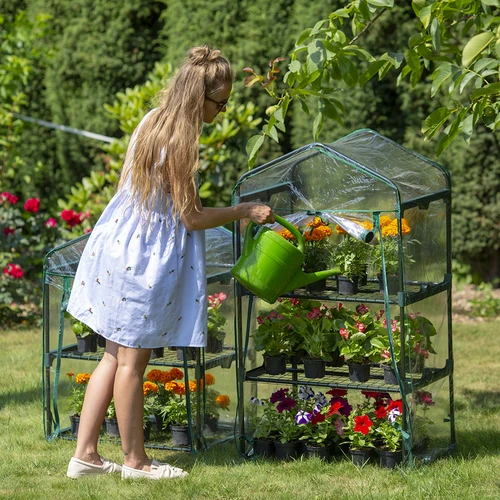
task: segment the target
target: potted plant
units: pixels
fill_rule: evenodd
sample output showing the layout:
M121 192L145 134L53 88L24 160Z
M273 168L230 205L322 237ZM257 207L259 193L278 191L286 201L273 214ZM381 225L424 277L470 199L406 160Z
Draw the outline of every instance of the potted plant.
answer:
M337 332L333 328L333 319L329 308L316 301L301 301L301 307L298 314L290 318L294 331L298 333L301 338L300 348L304 349L306 354L303 359L305 376L309 378L321 378L325 376L325 362L332 360L332 353L337 346L339 337Z
M370 377L370 369L371 363L380 361L381 357L380 345L378 340L382 335L386 335L385 330L380 321L373 318L367 306L363 304L356 306L356 310L346 317L334 320L335 328L338 329L340 340L340 353L344 356L349 368L349 374L351 381L358 382L366 382Z
M157 412L157 395L159 387L156 383L148 381L143 382L143 389L144 401L143 406L144 410L143 413L143 419L144 439L146 442L149 438L152 425L152 419Z
M77 351L82 354L86 352L97 352L97 337L95 332L89 327L85 324L78 320L72 317L71 320L71 325L73 333L76 335L77 343Z
M227 322L226 317L222 314L220 310L223 302L227 297L224 291L213 295L209 295L207 298L208 303L207 310L208 329L207 330L207 345L204 352L211 353L217 353L223 351L223 342L226 334L222 328Z
M380 216L380 241L378 245L371 247L371 261L373 268L377 273L379 280L379 291L385 292L383 267L385 263L385 273L387 277L387 288L390 295L398 292L399 288L399 269L400 265L399 256L400 255L398 219L385 216ZM419 243L416 239L403 238L410 234L411 230L410 226L405 218L401 218L402 251L406 250L409 244ZM406 251L405 260L406 264L414 262L410 254Z
M287 356L291 355L296 344L290 317L291 313L287 303L280 302L277 307L269 311L261 311L257 319L258 326L257 330L250 336L254 339L256 351L264 351L264 364L266 373L274 375L282 374L286 372L286 366Z
M172 381L165 384L165 391L173 393L172 397L165 402L160 409L160 413L163 419L164 425L170 425L173 444L177 446L189 446L191 442L188 423L189 423L186 401L186 389L185 384L181 382Z
M430 442L432 433L430 428L434 425L434 421L428 416L429 409L435 405L432 393L422 390L416 391L412 399L413 431L413 451L418 454L419 453L425 452Z
M253 450L254 456L265 457L270 457L274 455L274 442L277 437L277 414L275 406L269 399L260 399L251 397L248 407L248 420L253 438Z
M67 375L72 386L72 391L68 398L68 408L74 413L70 416L71 428L71 432L75 437L78 433L79 422L84 400L86 388L92 374L86 373L78 373L75 378L74 372L68 372Z
M350 295L358 293L358 286L361 278L366 279L366 270L371 250L369 245L357 239L350 235L341 227L337 224L336 231L342 238L341 242L333 248L333 259L335 264L339 267L341 272L337 277L337 290L339 294L343 294Z
M300 222L297 228L303 236L304 242L304 254L303 271L308 273L325 270L331 268L333 247L330 238L332 235L332 229L328 226L329 222L317 216L310 216ZM306 286L307 289L311 291L323 290L326 285L326 280L321 280ZM278 233L289 241L296 244L296 240L293 234L285 228Z
M375 444L376 435L374 427L373 416L365 405L361 405L358 409L352 412L347 419L346 425L343 429L344 442L349 444L349 451L351 455L352 462L356 465L363 465L370 461Z
M380 465L385 468L393 468L402 461L402 399L390 401L388 405L381 404L375 410L375 431L377 435L377 445L376 452L379 457Z

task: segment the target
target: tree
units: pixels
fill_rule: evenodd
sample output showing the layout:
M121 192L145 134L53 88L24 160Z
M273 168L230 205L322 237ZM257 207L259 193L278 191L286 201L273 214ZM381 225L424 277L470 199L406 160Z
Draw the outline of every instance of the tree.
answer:
M415 88L420 81L429 79L432 83L430 98L441 92L448 98L448 103L432 112L424 121L421 130L428 140L438 135L436 151L439 156L460 134L468 143L474 130L480 122L495 132L500 126L500 104L496 97L500 94L498 75L500 67L500 17L494 15L494 9L500 6L500 0L413 0L411 5L419 22L419 29L407 39L407 47L397 52L388 52L378 55L371 54L363 44L363 39L380 17L394 9L394 0L355 0L304 31L297 39L281 87L277 88L280 57L271 62L271 69L265 77L251 68L247 68L249 75L245 83L249 86L260 83L277 103L268 109L269 117L260 134L251 138L247 146L250 165L254 163L266 136L278 142L278 130L286 131L285 118L292 101L298 101L306 113L310 112L308 103L311 97L318 101L313 126L313 136L318 139L326 117L341 122L346 110L335 94L344 86L351 88L365 86L375 75L381 80L396 70L398 85L408 78L411 88ZM461 37L469 37L464 46L458 44Z

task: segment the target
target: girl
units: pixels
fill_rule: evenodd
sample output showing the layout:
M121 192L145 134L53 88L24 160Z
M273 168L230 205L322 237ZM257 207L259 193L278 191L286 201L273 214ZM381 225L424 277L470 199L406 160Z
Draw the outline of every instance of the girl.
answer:
M224 208L204 208L197 193L198 144L203 122L211 123L220 112L224 112L232 89L233 71L228 61L217 51L205 46L192 49L171 83L163 92L159 106L146 115L132 136L125 160L118 190L95 226L80 260L67 310L74 316L107 339L105 352L88 385L80 420L76 451L68 466L67 475L72 478L121 471L122 478L141 477L156 479L186 476L186 471L148 459L143 440L143 377L153 347L184 346L204 347L206 343L206 291L204 229L220 226L246 217L258 224L273 222L274 216L270 208L263 204L246 203ZM124 454L123 467L101 457L97 451L98 433L113 395Z

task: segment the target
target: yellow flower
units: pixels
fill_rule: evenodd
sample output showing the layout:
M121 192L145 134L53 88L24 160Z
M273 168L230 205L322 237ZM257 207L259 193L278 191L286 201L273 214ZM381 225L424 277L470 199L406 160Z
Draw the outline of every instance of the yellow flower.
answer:
M327 237L331 236L332 232L331 228L327 226L319 226L312 229L312 231L304 231L303 238L304 236L305 241L320 241Z
M216 397L215 401L216 405L224 409L228 408L229 404L230 404L230 400L229 396L225 395L220 395Z
M313 220L308 223L307 226L310 227L316 228L324 224L321 218L317 216L315 216Z
M91 376L91 374L87 373L78 373L75 380L78 384L85 385L87 384Z
M281 236L287 240L290 241L295 239L295 237L287 228L284 229L278 233Z
M197 385L196 381L189 380L189 391L191 392L195 392L197 387Z
M148 396L151 393L157 393L158 391L158 385L152 382L148 381L147 381L143 383L143 392L144 396Z
M348 233L341 227L341 226L337 224L336 227L336 233L339 235L343 235Z

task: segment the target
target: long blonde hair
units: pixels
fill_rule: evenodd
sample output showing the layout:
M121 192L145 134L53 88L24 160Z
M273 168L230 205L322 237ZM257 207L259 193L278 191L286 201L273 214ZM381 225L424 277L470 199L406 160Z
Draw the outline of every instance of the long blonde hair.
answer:
M182 214L190 203L189 194L195 186L195 174L199 167L199 139L202 127L205 96L214 94L225 84L233 81L234 73L228 60L221 55L220 51L206 46L192 48L184 62L174 77L160 93L158 106L134 133L125 159L119 187L123 185L131 170L131 190L133 199L137 202L141 212L150 214L157 200L163 198L168 200L167 193L171 196L173 213Z

